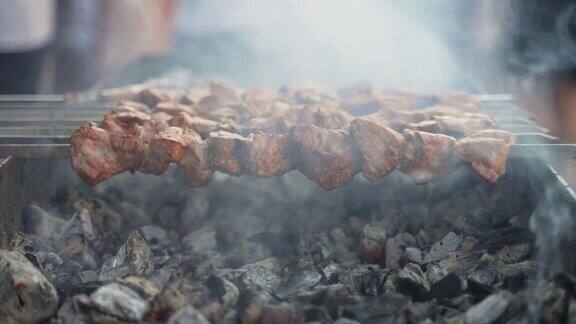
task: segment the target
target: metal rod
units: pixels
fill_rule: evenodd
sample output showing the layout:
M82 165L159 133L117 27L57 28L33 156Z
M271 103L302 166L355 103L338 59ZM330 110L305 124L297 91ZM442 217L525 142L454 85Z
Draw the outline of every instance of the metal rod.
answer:
M481 102L503 101L514 101L515 99L514 95L504 93L506 94L488 94L474 95L473 98L478 101Z
M574 159L576 158L576 144L516 144L511 147L510 153L510 157L534 159L535 158L542 159L546 161L552 161Z
M510 158L526 158L530 159L535 158L547 160L572 159L576 159L576 144L516 144L511 147L510 154ZM37 158L50 157L69 158L70 144L0 144L0 158L12 156L20 158Z
M0 134L0 144L66 144L70 143L70 135L4 135Z
M70 144L0 144L0 158L10 157L21 158L69 158L70 154Z
M66 98L62 95L0 95L0 102L12 101L12 102L16 101L23 102L63 102Z

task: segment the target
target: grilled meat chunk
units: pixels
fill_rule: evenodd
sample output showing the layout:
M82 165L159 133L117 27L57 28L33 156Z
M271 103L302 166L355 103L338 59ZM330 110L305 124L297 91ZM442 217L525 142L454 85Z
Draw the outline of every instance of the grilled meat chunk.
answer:
M297 169L314 182L315 182L327 190L331 190L335 188L340 187L349 182L358 171L358 163L356 162L351 141L348 134L345 131L324 129L313 125L294 125L290 131L290 138L295 150L293 155Z
M137 84L135 85L131 85L122 87L106 89L101 92L99 96L102 101L111 102L118 102L124 100L134 100L141 91L146 88L146 85Z
M193 186L199 186L206 185L211 180L213 173L212 169L206 159L205 152L205 144L197 133L190 129L184 129L176 127L170 127L165 130L160 132L151 139L147 154L143 161L141 168L142 172L158 174L164 173L168 167L170 163L174 162L180 166L185 170L187 183Z
M267 133L278 134L285 134L289 131L290 126L287 120L283 117L277 117L265 118L257 117L251 119L248 126L244 128L244 133L250 133L260 131Z
M361 169L364 176L371 181L377 181L391 172L395 170L402 154L403 146L403 140L402 135L391 129L363 119L354 119L350 125L350 133L359 150L362 161Z
M201 99L211 94L208 91L200 89L191 89L188 91L181 97L179 102L186 105L194 105L200 102Z
M196 112L192 106L179 103L170 101L166 102L161 102L155 107L155 111L158 112L165 112L172 115L175 115L179 113L183 112L191 114L196 114Z
M247 140L241 135L223 131L217 131L209 134L207 141L208 159L211 163L214 169L231 175L240 175L245 168L242 165L238 150L240 145L244 145Z
M456 142L455 138L440 134L435 134L417 131L405 130L403 134L405 142L403 154L400 164L400 170L409 175L416 184L424 184L436 180L446 172L452 164L456 162L454 159L454 149Z
M263 89L253 88L254 89L249 89L245 91L242 95L242 100L245 104L250 106L254 106L258 108L264 109L273 103L280 96L276 92L264 90Z
M222 105L235 104L239 102L239 98L234 89L225 85L220 83L212 82L210 86L211 95L217 98L219 103Z
M297 124L310 124L329 129L344 129L348 127L353 117L344 110L337 106L323 103L324 104L315 104L304 107L299 113L297 119Z
M284 174L292 169L289 146L288 135L270 134L260 132L256 132L248 136L245 141L239 141L239 153L242 163L247 173L261 177L270 177Z
M139 92L135 99L135 101L142 103L150 107L156 107L159 103L163 102L174 101L174 98L167 91L156 88L150 87L144 89Z
M510 148L515 143L514 136L509 132L498 130L484 130L472 134L460 140L457 146L457 153L464 161L469 162L470 166L483 177L489 181L495 183L505 172L506 163Z
M437 116L434 118L438 126L438 132L444 134L452 136L459 137L481 130L498 128L498 123L492 118L482 114L472 113L465 113L459 116Z
M115 134L114 139L111 138L111 134L105 130L99 127L94 122L88 122L72 133L71 140L71 153L72 165L75 171L89 184L94 185L99 183L115 175L134 168L134 159L130 158L126 159L124 155L117 152L125 153L136 146L136 139L133 137Z
M160 174L165 172L171 162L177 162L182 160L183 153L188 137L192 136L191 132L187 132L181 128L171 127L153 136L150 141L148 149L139 170L145 173Z
M192 116L187 113L181 112L173 117L170 122L170 125L186 129L188 128L193 130L199 134L203 138L207 138L210 133L224 128L230 130L226 126L218 122L212 120L197 116Z
M296 168L310 179L328 190L344 185L361 169L367 180L377 181L397 168L410 175L416 184L434 181L453 166L465 161L482 176L493 182L503 174L509 149L514 140L511 134L499 131L477 131L498 126L495 120L487 116L471 112L466 96L421 96L411 93L387 93L364 87L352 89L349 93L343 92L348 101L340 102L311 88L288 88L277 93L256 89L246 91L240 100L235 89L213 82L209 90L191 90L182 97L176 98L166 91L148 87L139 89L137 95L116 97L136 100L119 102L118 106L105 116L100 126L93 123L85 125L73 134L72 165L87 182L94 184L125 170L139 170L146 173L160 174L166 171L170 163L176 163L185 169L188 181L192 186L209 183L215 169L233 175L249 174L264 177L279 175ZM368 115L356 120L344 109L347 105L357 113L363 108ZM471 133L460 142L446 135L462 136ZM394 130L403 131L402 136Z

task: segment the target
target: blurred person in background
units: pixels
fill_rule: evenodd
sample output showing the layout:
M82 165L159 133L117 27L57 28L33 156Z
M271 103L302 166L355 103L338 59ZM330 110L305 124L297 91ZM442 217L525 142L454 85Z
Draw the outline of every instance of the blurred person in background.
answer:
M0 94L32 94L38 92L39 81L43 61L49 46L55 35L55 16L56 4L55 0L0 0Z
M564 142L576 143L576 2L572 1L551 0L547 1L531 0L512 0L507 21L507 48L504 58L509 70L516 78L518 82L518 97L524 101L524 106L534 114L540 124L549 129Z
M174 14L176 7L176 0L0 0L0 94L64 93L70 91L79 91L100 86L100 81L108 79L129 63L146 56L161 55L170 49L172 39Z
M100 87L117 74L128 64L142 57L162 55L171 48L174 28L174 15L177 5L177 0L60 0L58 12L58 38L54 55L55 73L53 89L57 92L78 91Z

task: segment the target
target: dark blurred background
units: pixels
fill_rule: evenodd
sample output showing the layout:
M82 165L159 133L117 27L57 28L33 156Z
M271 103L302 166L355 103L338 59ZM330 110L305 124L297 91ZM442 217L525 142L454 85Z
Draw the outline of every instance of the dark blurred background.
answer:
M370 81L376 87L426 92L445 91L463 91L475 93L514 93L542 124L566 141L576 142L576 45L574 41L576 3L572 1L502 0L421 0L393 1L361 0L355 1L333 0L301 1L232 0L228 1L191 0L0 0L0 94L37 93L46 94L93 90L133 83L153 81L162 84L189 86L206 79L216 78L241 87L255 86L276 87L292 83L311 83L333 88L353 83Z

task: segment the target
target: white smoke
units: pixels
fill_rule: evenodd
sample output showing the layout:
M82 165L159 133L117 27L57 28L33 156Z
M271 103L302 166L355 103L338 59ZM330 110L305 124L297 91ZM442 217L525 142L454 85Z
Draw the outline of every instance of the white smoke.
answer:
M278 85L294 83L314 83L332 87L367 81L378 87L399 87L417 90L447 89L459 81L455 78L459 74L456 62L444 44L432 31L429 19L425 24L419 17L434 1L419 1L416 12L398 1L356 0L315 0L311 1L297 0L274 1L266 0L233 0L227 1L198 0L181 2L186 13L181 20L181 28L195 33L232 32L246 40L254 54L251 81L260 85ZM439 21L448 17L436 17Z

